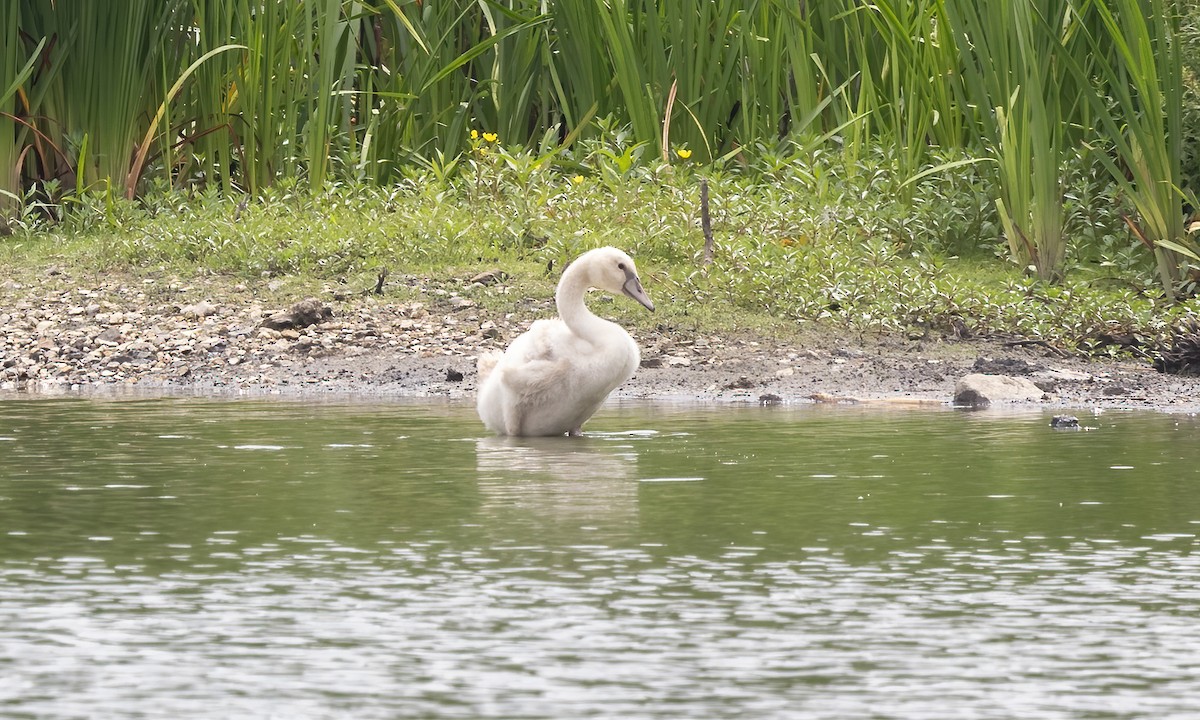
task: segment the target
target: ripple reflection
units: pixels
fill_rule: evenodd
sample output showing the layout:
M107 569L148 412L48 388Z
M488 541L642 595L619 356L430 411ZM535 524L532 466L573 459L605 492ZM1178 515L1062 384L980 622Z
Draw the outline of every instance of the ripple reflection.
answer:
M515 438L487 437L476 443L476 480L483 503L482 511L489 514L504 510L521 510L534 513L545 521L560 524L576 524L583 522L628 523L636 518L638 456L630 446L588 438Z
M0 707L13 718L239 717L370 718L421 717L842 718L1190 718L1200 691L1200 585L1200 495L1195 493L1196 425L1175 418L1105 415L1104 435L1050 433L1041 417L962 421L958 416L703 409L620 418L622 427L653 425L654 431L597 433L585 439L483 439L471 408L147 403L118 406L76 402L0 406L3 460L0 479Z

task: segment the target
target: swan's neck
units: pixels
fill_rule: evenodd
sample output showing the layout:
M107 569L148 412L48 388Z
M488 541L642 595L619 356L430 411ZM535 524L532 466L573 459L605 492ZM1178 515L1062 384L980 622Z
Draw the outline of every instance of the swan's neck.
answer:
M610 329L612 323L598 317L587 308L584 302L584 296L589 287L583 268L577 262L566 270L558 285L556 293L556 303L560 318L573 333L590 342L599 342Z

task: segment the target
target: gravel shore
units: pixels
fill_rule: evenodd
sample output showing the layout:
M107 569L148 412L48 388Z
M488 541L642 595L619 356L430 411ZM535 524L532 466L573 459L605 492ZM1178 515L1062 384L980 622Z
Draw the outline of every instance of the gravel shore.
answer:
M34 277L0 279L0 391L29 393L89 393L120 389L150 392L200 392L218 394L314 394L473 397L476 357L481 351L502 348L537 316L553 315L551 299L532 301L522 318L486 311L471 299L465 282L428 283L428 289L403 301L362 293L322 291L308 307L330 309L313 324L289 323L288 310L303 297L288 297L282 283L252 287L222 278L177 278L165 275L83 278L51 268ZM953 340L892 336L868 337L806 328L790 338L716 337L683 332L634 333L643 350L643 368L617 394L624 397L710 402L948 405L958 379L971 371L1026 376L1047 391L1040 404L1069 410L1138 408L1177 412L1200 412L1200 379L1160 374L1143 362L1080 358L1036 345L1011 346L998 339ZM411 278L409 285L427 285L423 279Z

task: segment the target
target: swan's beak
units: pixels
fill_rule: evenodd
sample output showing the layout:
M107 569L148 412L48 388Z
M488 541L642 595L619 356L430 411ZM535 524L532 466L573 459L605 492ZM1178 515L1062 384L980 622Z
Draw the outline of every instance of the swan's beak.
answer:
M638 302L652 312L656 309L653 303L643 288L638 276L630 270L626 270L626 280L622 287L623 293Z

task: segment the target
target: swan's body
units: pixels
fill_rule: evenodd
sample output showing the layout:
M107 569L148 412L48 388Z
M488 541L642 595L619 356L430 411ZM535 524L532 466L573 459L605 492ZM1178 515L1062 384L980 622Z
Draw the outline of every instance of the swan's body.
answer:
M653 305L642 287L632 260L616 248L602 248L585 253L566 269L557 287L556 302L560 318L537 320L527 332L516 338L504 353L489 353L478 358L479 384L477 410L486 427L500 435L521 436L579 435L583 423L592 416L614 389L631 377L641 361L637 344L621 326L592 314L584 305L584 293L592 287L627 295L653 311Z

